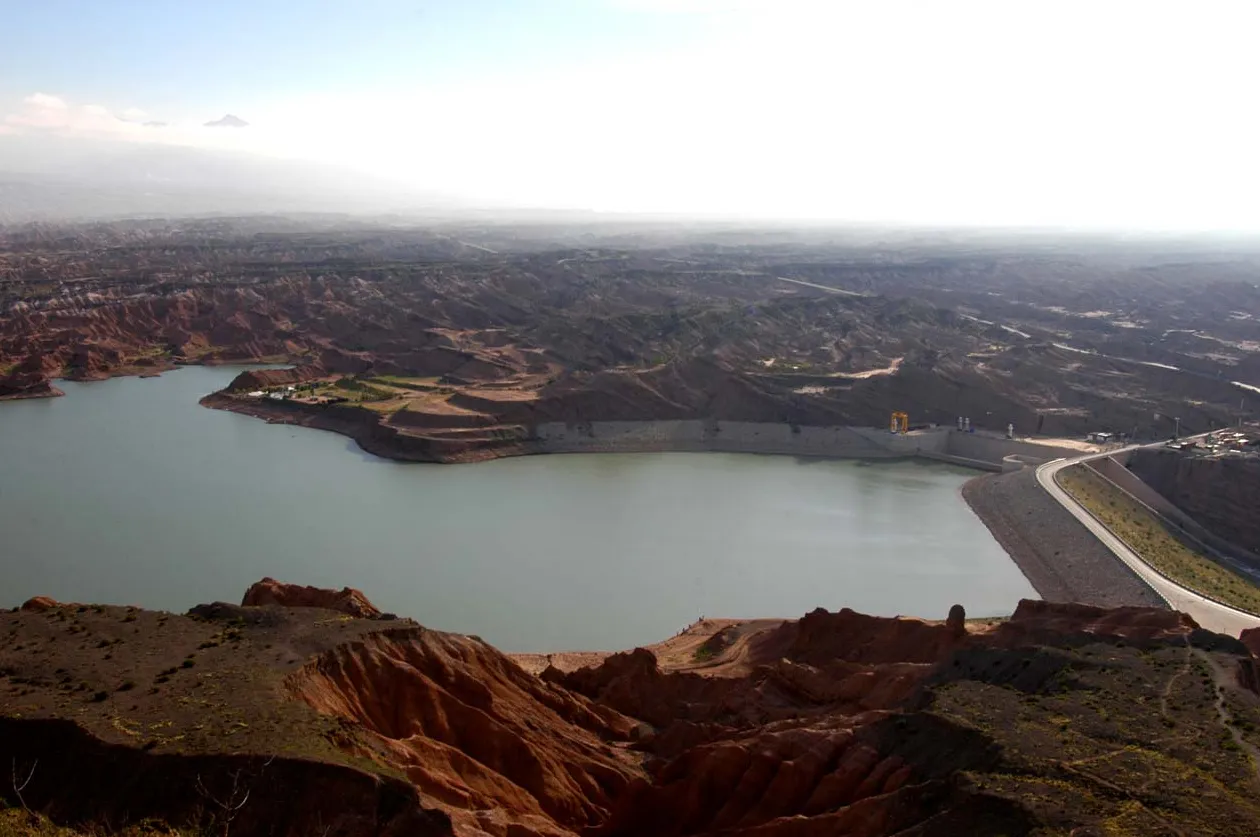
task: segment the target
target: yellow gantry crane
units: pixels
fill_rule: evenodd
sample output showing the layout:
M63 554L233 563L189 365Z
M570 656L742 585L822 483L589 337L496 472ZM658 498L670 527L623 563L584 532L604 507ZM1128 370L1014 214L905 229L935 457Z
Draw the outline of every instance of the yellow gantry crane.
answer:
M908 432L908 427L909 417L907 413L898 411L891 414L890 431L895 434L899 433L903 434Z

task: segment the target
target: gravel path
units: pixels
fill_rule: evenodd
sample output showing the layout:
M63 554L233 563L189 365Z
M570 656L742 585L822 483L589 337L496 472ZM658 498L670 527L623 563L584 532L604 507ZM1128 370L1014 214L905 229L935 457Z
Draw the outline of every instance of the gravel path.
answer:
M1042 598L1049 601L1073 601L1102 606L1138 605L1166 608L1166 604L1140 579L1038 484L1034 469L1026 468L1016 473L977 477L963 486L963 497L1019 567Z

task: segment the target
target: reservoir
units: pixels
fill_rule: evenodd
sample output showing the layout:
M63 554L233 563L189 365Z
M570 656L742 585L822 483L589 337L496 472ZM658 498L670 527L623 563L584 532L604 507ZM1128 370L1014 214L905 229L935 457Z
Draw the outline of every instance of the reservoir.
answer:
M1020 597L1036 597L1031 586L959 496L959 487L977 472L920 461L883 463L715 453L537 455L470 465L398 463L369 456L343 436L202 408L197 399L228 384L238 369L190 367L150 379L122 378L96 383L60 382L67 397L0 403L0 606L13 606L36 594L71 601L130 604L179 612L206 600L239 601L246 587L263 576L324 587L358 586L378 606L437 629L476 634L505 651L621 649L665 639L699 617L796 617L817 607L941 619L955 602L974 616L1009 614Z

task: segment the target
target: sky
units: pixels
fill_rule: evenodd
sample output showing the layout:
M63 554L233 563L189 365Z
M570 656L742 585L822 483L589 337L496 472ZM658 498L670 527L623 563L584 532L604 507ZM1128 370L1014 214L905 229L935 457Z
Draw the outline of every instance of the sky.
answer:
M1254 46L1260 9L1251 2L872 0L221 0L206 4L159 0L0 0L0 171L6 147L94 149L108 144L179 145L338 165L412 188L490 204L870 222L1260 231L1260 120L1254 100L1260 53ZM230 112L250 124L240 128L204 126Z

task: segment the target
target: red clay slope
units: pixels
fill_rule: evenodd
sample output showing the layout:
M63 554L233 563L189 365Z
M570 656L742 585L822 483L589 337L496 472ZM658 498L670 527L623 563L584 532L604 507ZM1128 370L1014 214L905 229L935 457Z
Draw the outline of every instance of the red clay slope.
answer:
M1029 813L1003 799L978 800L953 780L959 771L991 769L999 755L987 737L938 716L913 711L947 663L952 676L968 676L1008 648L1027 660L1026 648L1048 641L1176 641L1178 645L1198 627L1185 615L1162 611L1023 602L1009 622L968 633L958 608L944 624L821 611L758 633L741 642L739 665L709 673L663 671L646 649L610 656L599 667L564 673L551 669L536 679L480 640L419 629L385 631L327 653L289 677L291 695L368 732L372 743L357 752L405 773L426 800L450 814L459 834L526 835L888 835L914 828L935 818L977 825L983 821L1016 834L1030 827ZM1023 661L991 673L1047 683L1059 669Z
M373 618L381 615L381 611L367 599L361 591L346 586L339 591L328 589L282 583L270 577L265 577L249 587L243 598L241 606L254 606L277 605L288 607L314 607L335 610L359 618Z

